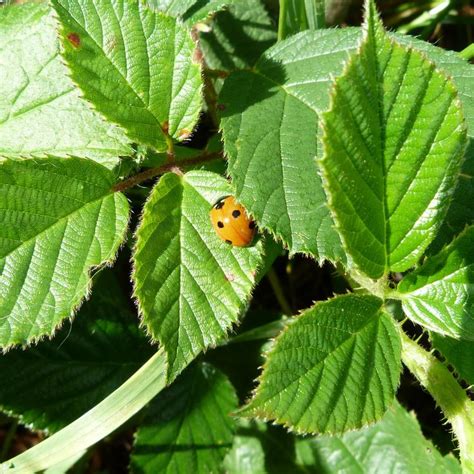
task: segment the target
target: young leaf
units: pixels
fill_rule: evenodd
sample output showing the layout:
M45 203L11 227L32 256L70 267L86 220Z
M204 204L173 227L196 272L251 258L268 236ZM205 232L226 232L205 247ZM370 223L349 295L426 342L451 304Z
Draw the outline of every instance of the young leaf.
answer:
M443 249L438 255L428 258L425 263L404 278L397 288L404 312L413 321L435 332L456 338L474 340L474 227L469 227L448 246Z
M396 402L378 423L358 431L347 433L340 437L326 436L298 440L296 444L297 461L306 468L305 472L324 474L336 474L342 472L360 473L377 472L383 473L394 472L418 474L430 473L434 474L461 473L460 464L452 457L444 458L436 449L431 442L424 438L416 418Z
M232 71L238 69L253 67L260 55L276 41L276 35L271 18L260 0L241 0L231 5L223 11L216 14L211 24L211 31L200 33L200 46L205 58L207 66L212 69Z
M61 61L55 25L49 8L46 4L28 3L29 4L0 8L0 36L1 40L0 57L0 160L4 157L14 158L43 157L49 154L60 157L72 155L90 158L108 167L113 167L118 161L119 155L128 155L132 152L127 144L128 140L123 132L114 125L105 123L99 115L91 110L85 102L79 98L79 93L66 74L66 69Z
M164 150L169 136L175 139L181 139L190 135L196 123L201 107L201 78L199 65L193 62L194 44L188 32L176 19L149 10L140 2L129 0L119 0L112 3L105 0L54 0L53 4L62 25L61 32L64 48L63 54L70 68L72 77L82 90L86 98L109 119L123 126L131 139L154 147L159 150Z
M328 106L328 94L332 75L342 71L343 63L355 46L359 33L354 29L342 30L323 30L301 34L279 43L266 52L252 71L240 71L230 75L226 81L219 99L224 109L221 122L226 153L229 158L229 172L232 177L238 199L256 216L260 225L280 237L292 252L309 252L322 259L326 258L333 260L345 258L328 210L315 159L318 153L318 113Z
M2 410L20 417L22 422L37 430L56 431L73 421L105 398L133 374L152 354L153 350L139 330L133 313L127 309L129 303L115 276L110 270L103 271L95 283L93 297L81 309L71 324L61 330L52 341L44 342L26 350L15 349L0 357L0 379L9 381L0 385L0 406Z
M431 333L431 340L434 348L439 350L460 377L462 379L472 386L474 383L474 341L464 340L459 340L449 337L439 335L435 333Z
M124 236L128 220L128 204L124 195L110 193L115 178L110 171L92 161L74 158L65 160L57 158L46 158L42 160L7 161L0 164L0 220L3 224L0 228L0 347L6 348L12 345L29 343L45 335L51 335L64 318L71 316L89 290L90 284L89 272L93 268L112 261Z
M347 251L358 269L371 278L380 278L389 271L405 271L416 263L435 236L447 209L460 168L466 140L461 107L453 82L417 51L404 48L389 38L384 31L372 1L367 1L367 14L362 45L334 85L330 110L323 116L325 156L321 163L323 179L332 211Z
M223 374L207 364L197 364L185 372L175 383L160 395L148 410L147 416L138 429L131 458L131 471L138 473L220 473L220 467L225 454L231 448L234 432L234 420L229 414L237 408L237 397L234 389L229 381Z
M380 418L393 401L401 368L400 357L401 345L397 329L392 320L381 308L382 302L374 297L351 294L318 304L304 313L279 336L269 354L254 397L243 410L244 416L253 415L259 418L272 419L298 432L334 433L361 427Z
M255 278L257 268L261 262L260 243L244 248L234 247L220 240L211 225L209 213L213 204L220 198L230 194L230 187L226 180L218 175L203 171L194 171L182 176L172 173L163 176L155 187L145 207L138 231L134 259L135 268L133 274L135 292L147 331L164 346L168 356L169 378L173 379L198 353L225 337L227 331L238 318L247 303Z

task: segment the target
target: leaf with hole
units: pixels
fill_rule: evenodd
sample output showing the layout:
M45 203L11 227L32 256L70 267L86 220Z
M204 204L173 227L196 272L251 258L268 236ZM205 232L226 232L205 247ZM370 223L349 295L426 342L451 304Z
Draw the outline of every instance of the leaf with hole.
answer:
M66 160L58 158L46 158L42 160L6 161L0 164L0 220L3 224L0 228L0 347L5 348L15 344L28 344L44 336L51 336L62 320L72 315L89 291L91 284L89 273L96 267L112 262L119 247L125 236L128 220L129 205L123 194L110 192L115 178L109 170L89 160L72 158Z
M194 61L195 46L188 32L178 20L148 9L143 3L129 0L118 0L112 3L105 0L54 0L53 4L61 24L61 34L63 41L63 55L69 66L73 80L77 83L87 99L108 119L122 126L132 140L152 146L160 151L166 149L169 137L179 140L189 137L197 121L201 107L201 78L199 65Z
M401 345L398 330L393 321L382 309L382 301L375 297L350 294L320 303L306 311L283 331L269 352L255 393L248 405L243 408L242 414L276 422L300 433L338 433L362 427L381 418L394 399L401 368Z

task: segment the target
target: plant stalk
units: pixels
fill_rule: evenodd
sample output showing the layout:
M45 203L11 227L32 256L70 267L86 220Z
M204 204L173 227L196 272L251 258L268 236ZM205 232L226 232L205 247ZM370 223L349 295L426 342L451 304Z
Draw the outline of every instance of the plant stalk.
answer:
M7 456L15 436L18 425L18 420L14 419L12 422L6 435L0 452L0 462L3 462L6 457Z
M284 294L284 292L279 279L272 266L267 273L267 277L269 281L273 291L281 308L286 316L290 316L294 313Z
M288 1L290 0L280 0L279 3L279 8L278 31L278 35L277 37L278 41L285 39L286 35L286 21L288 6Z
M461 463L463 472L474 473L474 405L447 367L443 364L430 353L408 337L404 332L400 330L402 345L402 358L403 362L421 384L432 396L442 411L447 420L451 425L459 446Z
M461 57L469 61L474 58L474 43L471 43L470 45L460 52L457 54Z

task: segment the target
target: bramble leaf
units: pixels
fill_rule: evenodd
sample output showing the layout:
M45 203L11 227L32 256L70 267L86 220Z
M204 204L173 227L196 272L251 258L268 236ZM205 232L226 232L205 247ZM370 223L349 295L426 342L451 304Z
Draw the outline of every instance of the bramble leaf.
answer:
M405 313L411 320L437 333L456 338L474 340L474 227L470 226L448 246L435 256L427 258L424 264L411 273L405 276L398 286L397 290Z
M262 263L260 242L245 248L234 247L220 240L212 226L209 215L212 206L219 198L231 194L229 185L225 179L213 173L204 171L193 171L182 176L172 173L163 176L153 190L145 206L141 222L137 232L137 241L135 250L133 279L135 284L135 292L147 331L164 346L168 356L169 378L173 379L194 357L223 338L232 324L237 322L248 301L255 279L257 268Z
M208 364L197 364L190 368L155 400L149 408L144 421L138 428L131 458L131 471L137 473L215 473L220 472L220 467L225 454L231 448L235 427L235 421L230 415L237 407L237 397L234 389L226 376Z
M348 472L356 474L363 474L369 472L404 472L412 474L423 474L429 472L434 474L461 473L460 465L453 456L443 457L430 441L424 438L417 420L396 402L378 423L358 431L347 433L340 437L330 436L324 436L297 440L296 445L297 460L300 465L304 466L305 472L323 474L336 474L342 472Z
M89 290L91 284L89 274L93 268L111 262L124 238L128 220L128 202L122 194L110 192L115 178L109 170L89 160L72 158L66 160L59 158L46 158L42 160L6 161L0 164L0 220L3 224L0 228L0 347L4 348L16 344L27 344L43 336L52 334L63 319L71 316Z
M82 90L85 97L106 117L122 126L132 140L163 150L167 147L168 135L177 140L188 138L196 124L201 107L201 78L199 65L193 61L195 46L187 30L174 18L149 10L140 2L129 0L121 0L111 3L105 0L52 0L62 26L61 33L64 48L63 55L69 65L72 77Z
M343 75L336 80L332 93L330 110L324 114L323 120L325 153L321 163L324 184L332 211L347 251L357 268L371 278L379 278L391 271L405 271L416 263L435 236L440 227L450 201L460 168L466 140L466 136L461 106L453 83L419 52L402 47L387 36L377 15L373 2L369 2L363 42L358 53L353 56Z
M377 297L351 294L320 303L305 312L283 331L268 354L254 397L243 410L242 415L274 420L298 432L335 433L358 428L380 419L394 399L401 368L400 358L401 348L400 337L392 319L381 309L382 303Z
M229 158L229 170L238 198L257 219L260 225L280 237L292 253L299 252L311 253L321 259L337 260L345 258L326 203L326 199L317 168L316 159L318 152L318 114L328 106L328 93L333 75L342 72L344 61L355 48L359 32L355 29L339 30L323 30L299 34L279 43L267 51L252 70L235 72L226 80L219 99L222 106L222 125L225 150Z
M227 4L232 3L233 0L205 0L204 2L201 0L145 0L146 4L151 8L155 9L176 17L181 17L184 22L190 25L193 25L198 22L206 19L207 17L225 7Z
M46 4L29 3L24 5L18 5L0 8L0 36L1 40L0 57L0 140L0 161L5 157L14 158L43 157L49 154L59 157L65 157L72 155L90 158L110 168L117 164L120 155L129 155L132 149L127 145L128 139L118 127L107 123L79 97L79 92L67 76L66 68L61 61L55 25L49 8Z
M137 317L128 309L129 303L112 270L105 270L94 284L94 292L90 301L86 302L72 322L62 329L52 341L46 341L25 350L18 348L10 351L0 357L0 379L9 382L0 384L0 406L2 411L18 415L22 422L37 430L56 431L70 423L100 402L133 374L153 354L153 349L137 326Z
M271 18L260 0L239 0L214 16L209 32L201 32L200 37L200 46L205 58L207 66L212 69L228 71L253 67L260 56L266 50L276 41L276 35Z

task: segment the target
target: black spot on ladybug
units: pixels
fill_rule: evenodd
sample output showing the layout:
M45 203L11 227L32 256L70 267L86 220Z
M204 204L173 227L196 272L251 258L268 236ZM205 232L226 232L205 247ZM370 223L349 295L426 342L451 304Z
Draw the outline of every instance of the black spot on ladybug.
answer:
M234 210L232 213L232 215L234 218L238 218L241 214L242 213L238 210Z
M232 241L227 239L224 241L229 244L232 244Z
M224 200L220 200L222 201L217 202L214 207L216 209L221 209L224 205Z
M219 220L217 224L219 228L223 228L224 226L224 224L220 221Z
M253 221L249 223L249 229L252 229L252 231L255 227L255 221L254 223Z

